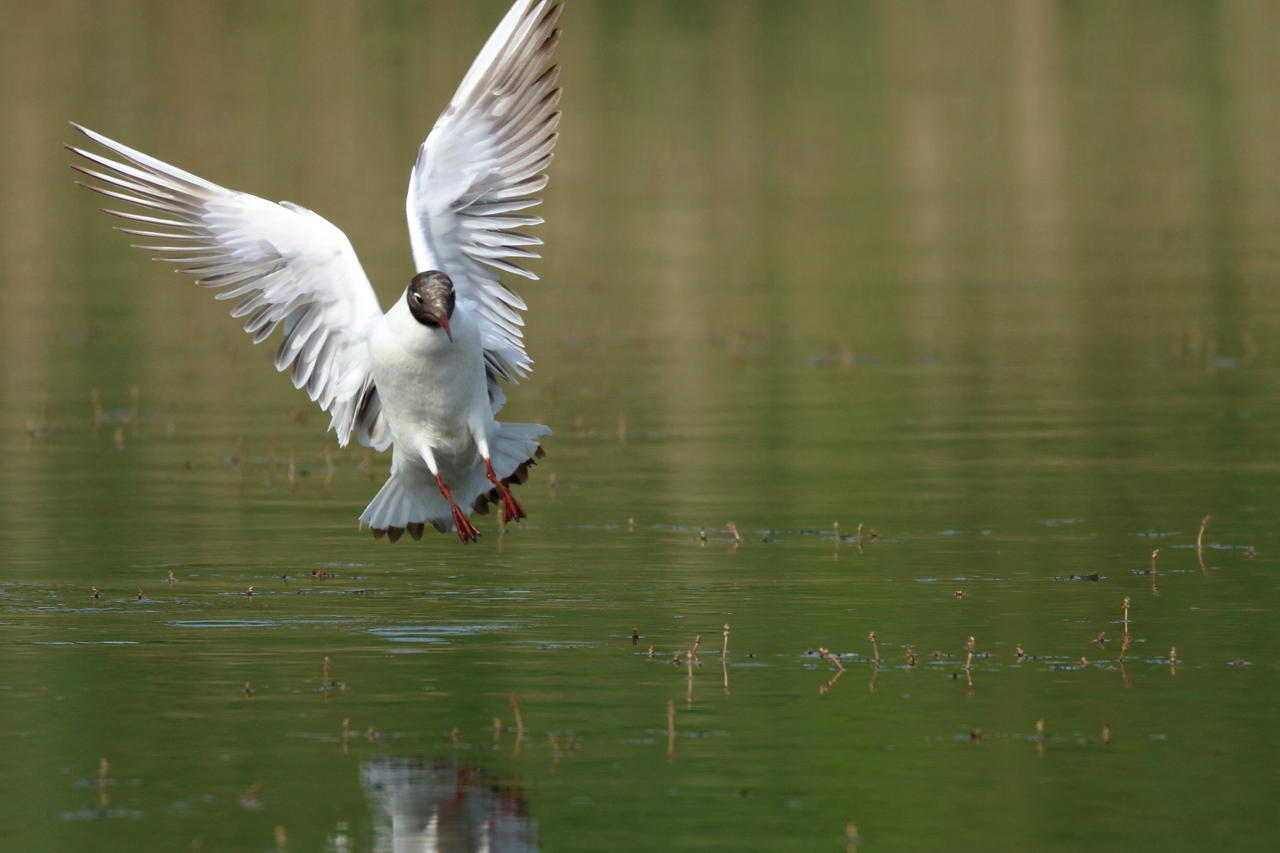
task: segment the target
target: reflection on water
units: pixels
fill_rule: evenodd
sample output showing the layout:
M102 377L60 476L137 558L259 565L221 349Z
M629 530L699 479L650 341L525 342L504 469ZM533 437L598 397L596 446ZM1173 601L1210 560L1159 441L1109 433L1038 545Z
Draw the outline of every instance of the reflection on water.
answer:
M366 762L360 768L360 781L375 817L373 850L382 853L430 853L450 851L490 851L494 853L530 853L537 850L537 822L529 814L527 798L520 788L500 783L492 772L455 761L440 759L386 757Z

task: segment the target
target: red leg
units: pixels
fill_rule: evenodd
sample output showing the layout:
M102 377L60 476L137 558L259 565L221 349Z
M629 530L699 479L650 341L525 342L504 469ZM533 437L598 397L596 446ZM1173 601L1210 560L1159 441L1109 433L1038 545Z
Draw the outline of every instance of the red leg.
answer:
M437 473L435 479L441 493L451 506L453 518L460 540L464 542L475 541L479 536L479 531L470 521L453 499L450 491Z
M504 523L515 520L526 518L527 514L506 485L502 483L496 475L489 458L484 458L487 478L494 484L502 497L503 505L503 515L502 519Z

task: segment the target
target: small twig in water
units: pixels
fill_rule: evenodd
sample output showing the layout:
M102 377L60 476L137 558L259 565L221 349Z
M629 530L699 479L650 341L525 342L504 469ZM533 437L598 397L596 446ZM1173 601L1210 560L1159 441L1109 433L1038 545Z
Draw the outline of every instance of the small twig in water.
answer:
M675 723L675 709L673 700L668 700L666 712L667 714L667 725L668 739L666 759L669 763L674 760L674 750L676 734Z
M873 649L873 661L878 664L880 661L880 656L878 650L877 633L873 630L868 633L868 639L872 645Z
M975 636L970 636L966 643L967 657L965 666L966 670L970 669L974 655L975 645Z
M727 657L728 644L730 632L730 626L726 622L723 626L722 637L723 635L722 657Z
M525 729L522 718L519 702L515 694L510 694L509 699L512 707L515 720L515 727L517 732L523 733Z
M109 800L106 786L107 785L109 770L109 763L107 757L100 758L97 784L99 797L99 802L102 807L106 807Z
M1211 519L1211 515L1206 515L1201 522L1196 542L1196 551L1199 564L1202 571L1207 573L1207 569L1203 555L1203 539L1206 528Z
M820 647L818 650L820 657L830 661L832 663L837 667L838 671L844 671L845 668L838 658L834 655L825 647Z

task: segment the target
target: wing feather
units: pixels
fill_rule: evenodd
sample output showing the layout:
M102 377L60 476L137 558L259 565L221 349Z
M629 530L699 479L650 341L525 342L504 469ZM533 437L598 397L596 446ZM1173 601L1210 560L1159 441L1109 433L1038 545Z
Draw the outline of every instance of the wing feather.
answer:
M543 242L518 230L543 223L541 217L515 214L542 202L535 195L548 183L544 171L551 161L559 118L558 66L549 64L560 34L556 26L563 7L558 0L516 0L478 55L420 149L411 177L406 205L415 262L418 270L439 269L451 276L458 296L479 318L489 377L512 380L527 374L532 363L525 350L521 330L524 301L497 278L500 271L536 280L538 276L510 260L540 256L528 248Z
M346 445L354 431L362 442L385 448L391 436L372 437L381 408L369 371L365 340L370 325L382 314L376 297L345 234L312 211L287 202L275 203L247 194L229 190L76 124L77 129L114 156L70 146L70 150L97 168L73 163L73 168L93 181L82 186L164 217L130 211L103 210L113 216L166 229L119 227L127 234L166 242L137 246L160 255L154 258L196 278L197 285L214 289L216 300L239 300L230 311L232 317L245 318L244 329L258 344L282 326L283 334L274 365L329 414L340 445Z

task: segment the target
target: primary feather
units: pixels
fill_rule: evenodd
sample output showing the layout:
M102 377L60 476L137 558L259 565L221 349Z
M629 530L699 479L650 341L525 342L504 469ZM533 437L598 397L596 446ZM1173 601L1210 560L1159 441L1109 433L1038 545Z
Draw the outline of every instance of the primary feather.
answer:
M391 438L376 425L379 408L370 377L365 339L369 326L382 315L378 300L345 234L322 217L291 202L274 203L246 193L229 190L81 126L74 127L123 160L68 146L95 167L73 166L94 181L83 186L160 215L152 215L111 209L104 212L151 227L120 227L121 231L149 240L136 246L158 254L155 260L171 264L203 286L217 290L216 300L237 300L230 316L245 319L244 330L259 344L279 326L284 331L274 365L329 414L340 445L346 445L354 431L363 442L384 448Z
M536 276L510 259L540 257L529 248L543 242L516 229L541 224L542 218L522 212L542 202L535 194L545 187L559 120L558 66L547 67L559 36L556 25L563 6L551 0L529 0L514 4L481 51L421 147L410 178L406 208L415 263L418 270L441 269L453 279L460 300L472 302L480 318L486 362L490 375L510 380L526 375L532 362L524 348L521 312L527 307L518 295L500 282L496 272L506 272L537 280Z

